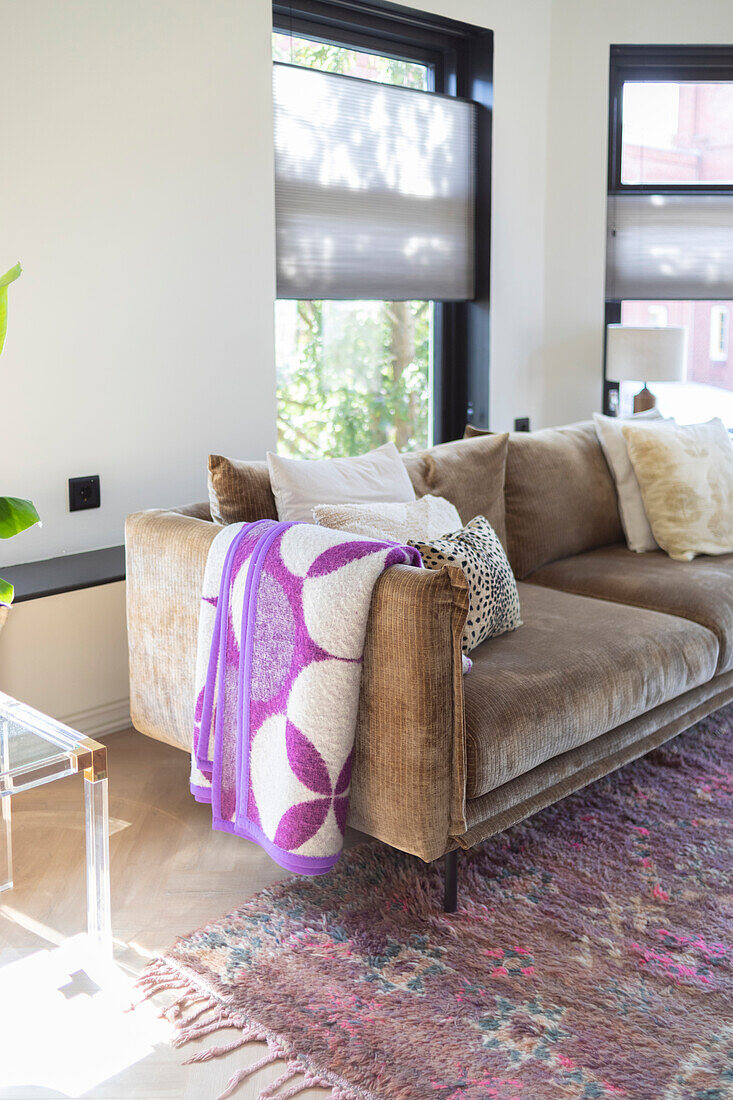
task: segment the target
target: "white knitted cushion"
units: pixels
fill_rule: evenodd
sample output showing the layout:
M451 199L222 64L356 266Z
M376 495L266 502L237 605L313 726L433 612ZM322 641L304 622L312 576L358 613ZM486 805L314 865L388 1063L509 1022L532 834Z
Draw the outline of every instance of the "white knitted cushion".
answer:
M313 508L313 518L318 525L349 532L362 536L404 543L410 539L421 541L430 540L460 526L460 517L454 505L444 498L426 495L416 500L403 503L351 504L320 504Z

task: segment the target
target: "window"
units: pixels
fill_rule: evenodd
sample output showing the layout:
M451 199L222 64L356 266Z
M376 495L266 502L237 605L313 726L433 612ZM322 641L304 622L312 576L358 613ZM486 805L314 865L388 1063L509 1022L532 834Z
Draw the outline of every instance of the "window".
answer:
M627 81L623 85L622 115L621 182L626 185L643 184L733 184L733 84L672 81L658 82Z
M279 453L304 458L360 454L391 440L403 451L428 447L432 441L432 365L434 340L433 303L424 301L394 302L368 301L282 300L276 303L276 350Z
M433 431L431 412L433 341L433 302L414 301L279 299L276 305L276 355L279 453L302 458L359 454L392 440L402 452L431 446ZM432 86L432 69L424 65L277 32L273 32L273 60L372 81L426 90Z
M728 353L729 310L733 299L733 49L713 47L611 47L607 260L606 279L606 323L684 326L687 330L687 371L683 383L656 383L650 378L618 385L604 382L605 411L630 412L632 395L644 381L648 381L662 412L686 423L718 416L733 427L733 362Z
M428 65L339 46L323 41L314 40L276 30L272 33L273 60L389 84L396 84L421 90L433 90L433 70Z
M458 90L458 79L472 89L468 44L478 33L491 55L491 33L426 15L394 8L366 16L364 3L298 0L293 5L274 5L273 47L275 105L278 296L275 319L279 451L297 457L356 454L391 440L402 450L418 449L462 433L466 419L486 420L488 413L488 156L478 165L479 149L487 150L486 114L476 119L477 107L468 100L432 94ZM400 206L388 193L395 178Z
M728 426L733 426L733 357L728 358L727 339L727 316L733 302L685 301L649 302L645 301L622 301L619 321L632 326L657 325L659 316L663 312L665 325L687 328L687 356L685 382L648 383L657 398L658 406L663 415L673 417L682 423L701 422L719 415ZM620 412L629 415L633 410L633 395L642 385L643 380L621 383L619 392ZM720 332L724 332L724 353L717 360L713 354L713 334L717 342L716 350L721 351Z
M710 348L709 355L712 362L719 363L727 363L728 357L729 315L729 305L713 305L710 311Z

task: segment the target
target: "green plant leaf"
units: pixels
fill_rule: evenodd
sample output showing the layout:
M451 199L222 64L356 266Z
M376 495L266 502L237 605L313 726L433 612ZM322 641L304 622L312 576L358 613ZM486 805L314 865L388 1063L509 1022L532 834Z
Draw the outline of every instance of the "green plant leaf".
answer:
M18 262L3 275L0 278L0 287L6 287L20 276L22 269L20 263Z
M6 539L12 537L39 522L40 518L35 507L31 501L25 499L2 496L0 500L0 538Z
M7 287L0 287L0 354L2 353L7 329L7 322L8 302Z
M7 290L8 286L20 276L22 269L20 263L16 263L16 265L8 270L0 279L0 354L2 353L7 329L8 301L8 294Z
M0 605L10 606L12 604L14 593L14 586L10 583L0 578Z

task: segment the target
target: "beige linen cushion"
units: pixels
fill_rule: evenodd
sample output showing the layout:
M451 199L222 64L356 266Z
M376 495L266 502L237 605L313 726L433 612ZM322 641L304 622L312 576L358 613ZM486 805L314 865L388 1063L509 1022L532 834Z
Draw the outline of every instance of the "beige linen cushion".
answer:
M313 518L318 525L367 537L403 543L410 539L422 541L436 538L461 525L461 519L454 505L445 499L428 494L414 501L399 503L318 505L313 510Z
M627 443L629 455L639 483L646 512L656 541L674 560L689 561L699 554L722 554L733 552L733 444L723 422L717 418L703 425L667 425L663 431L656 425L624 425L622 430Z
M329 459L303 460L286 458L267 451L267 463L279 520L313 522L313 508L320 504L335 504L347 502L403 502L415 500L415 492L399 453L393 443L388 443L364 455Z
M620 519L629 549L638 553L654 551L659 548L646 515L638 481L631 462L622 429L625 423L633 423L641 420L663 425L673 422L669 419L663 419L658 410L654 409L626 420L595 413L593 417L598 438L616 486Z

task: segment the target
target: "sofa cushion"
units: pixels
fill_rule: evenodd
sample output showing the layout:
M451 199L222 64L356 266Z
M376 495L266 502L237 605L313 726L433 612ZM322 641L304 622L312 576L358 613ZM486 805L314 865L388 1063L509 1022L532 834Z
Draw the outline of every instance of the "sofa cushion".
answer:
M719 653L716 637L706 628L685 619L522 583L519 588L524 626L519 630L485 642L472 652L473 668L464 681L467 746L467 798L476 798L552 758L570 750L713 678Z
M416 498L413 486L395 444L389 442L369 452L352 456L318 459L290 458L268 451L267 458L271 485L280 520L314 523L313 509L320 504L404 502L414 502Z
M614 482L603 454L592 422L583 422L565 427L541 430L533 433L511 433L507 453L505 498L508 552L515 575L520 579L547 563L602 546L620 542L623 537Z
M214 522L225 525L237 522L253 522L260 519L277 519L277 507L271 488L267 461L239 461L216 455L210 455L208 462L208 485L211 516Z
M629 420L594 413L593 418L598 438L616 487L620 519L629 549L640 553L658 550L644 506L639 483L629 456L627 444L622 430L626 423L650 422L656 426L668 426L674 421L662 418L657 408L638 414Z
M432 495L446 498L456 507L464 524L479 514L485 515L506 547L506 532L504 508L504 483L508 432L473 440L462 440L441 444L422 452L402 454L402 458L417 496ZM271 488L267 461L240 461L210 454L208 480L211 516L218 523L250 522L264 518L278 519L276 503Z
M659 433L649 425L626 423L623 428L629 456L639 483L646 512L656 541L673 559L686 562L702 554L719 555L733 553L733 440L722 420L715 418L706 423L678 425L674 423Z
M409 539L424 541L439 537L449 531L460 526L460 517L454 505L445 499L428 494L415 500L402 503L354 504L317 505L313 510L314 521L319 525L369 538L374 538L403 543Z
M418 497L429 493L446 498L456 507L464 525L478 515L485 515L506 547L506 534L504 498L505 470L509 432L442 443L428 450L402 456Z
M516 582L504 550L496 533L484 516L477 516L464 527L427 542L410 539L410 544L418 549L425 567L438 570L450 565L462 568L468 586L469 600L468 614L462 638L462 653L467 654L489 637L495 637L521 626L520 607Z
M639 556L621 545L597 550L546 566L527 579L530 583L679 616L701 624L716 635L719 645L719 673L733 669L733 554L710 557L700 557L691 562L675 562L660 550Z

